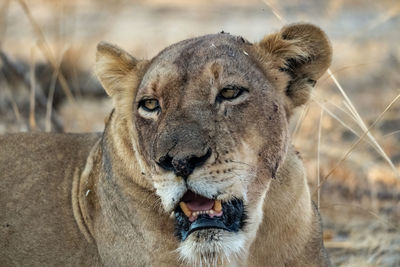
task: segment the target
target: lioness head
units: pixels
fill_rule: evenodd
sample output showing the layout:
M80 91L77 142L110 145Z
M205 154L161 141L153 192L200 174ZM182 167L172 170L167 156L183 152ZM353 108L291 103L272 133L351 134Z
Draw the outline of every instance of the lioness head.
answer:
M153 188L166 214L171 214L175 217L176 235L180 242L179 251L182 258L192 263L202 260L213 261L227 260L244 250L252 241L262 218L262 205L271 181L284 161L289 143L288 120L294 108L306 102L316 81L327 69L331 60L331 49L325 34L317 27L307 24L285 26L280 32L267 36L260 42L253 44L238 36L223 33L208 35L183 41L166 48L150 61L138 60L113 45L100 43L98 47L96 72L106 91L114 99L116 123L120 122L121 139L132 147L132 164L136 164L140 174L132 177L140 184Z

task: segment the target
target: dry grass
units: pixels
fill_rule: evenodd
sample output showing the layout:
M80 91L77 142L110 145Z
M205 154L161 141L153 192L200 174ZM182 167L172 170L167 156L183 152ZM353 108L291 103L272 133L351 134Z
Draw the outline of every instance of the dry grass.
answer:
M104 118L111 108L110 100L100 97L101 89L91 73L94 60L95 45L102 39L114 42L131 51L139 58L150 58L167 45L192 36L224 30L256 42L266 33L279 29L283 24L298 21L308 21L321 26L332 39L334 54L332 67L318 83L311 102L299 110L291 125L293 142L302 153L309 175L309 181L321 210L326 227L325 238L335 264L342 266L400 266L400 174L400 79L398 75L400 56L398 31L400 24L400 3L394 0L373 1L369 0L333 1L292 1L262 0L214 1L212 5L199 1L135 1L131 3L87 0L83 1L32 1L3 1L0 5L0 49L14 62L15 72L5 72L5 61L0 61L0 107L0 133L28 130L102 131ZM33 70L39 71L43 65L48 65L45 75L34 74ZM29 51L40 51L32 59Z

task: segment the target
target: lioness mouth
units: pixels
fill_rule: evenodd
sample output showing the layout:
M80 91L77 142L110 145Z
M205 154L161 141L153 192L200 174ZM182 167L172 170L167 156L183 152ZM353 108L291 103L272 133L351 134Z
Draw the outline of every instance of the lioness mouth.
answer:
M175 217L176 235L183 241L192 233L198 230L213 228L216 229L222 229L231 232L236 232L243 227L245 217L244 214L244 208L243 201L238 199L233 199L227 202L222 203L221 200L212 200L199 195L189 190L185 194L182 198L178 206L175 210Z

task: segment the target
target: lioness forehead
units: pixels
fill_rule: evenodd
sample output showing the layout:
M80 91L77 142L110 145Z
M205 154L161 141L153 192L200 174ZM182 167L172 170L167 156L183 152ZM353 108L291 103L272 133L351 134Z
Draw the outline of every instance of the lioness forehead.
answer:
M187 79L186 75L195 74L201 72L208 63L213 63L218 61L218 64L224 67L222 70L226 72L235 67L236 72L245 72L247 68L243 62L251 62L247 59L248 55L245 48L251 44L240 36L236 36L225 33L218 33L185 40L172 45L161 51L152 61L147 71L142 80L141 87L147 86L151 82L158 79L162 76L168 76L169 79L174 78Z
M165 61L172 62L179 67L187 68L194 63L198 62L199 63L216 58L225 58L229 57L234 58L237 54L239 49L245 44L250 44L241 37L232 35L225 33L220 33L218 34L213 34L207 35L185 40L172 45L163 50L155 57L155 61Z

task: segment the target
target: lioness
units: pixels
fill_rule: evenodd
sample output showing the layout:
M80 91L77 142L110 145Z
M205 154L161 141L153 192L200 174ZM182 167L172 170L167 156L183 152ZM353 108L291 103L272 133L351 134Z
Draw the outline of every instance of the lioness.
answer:
M182 41L166 48L151 60L138 60L116 46L101 42L97 48L96 73L107 93L112 97L114 108L102 134L13 134L0 137L0 210L0 266L189 266L198 265L237 266L328 266L329 262L323 246L318 212L312 204L302 162L290 143L288 123L294 108L305 103L309 98L311 89L331 63L331 46L325 34L318 27L307 24L293 24L253 44L240 37L222 32Z

